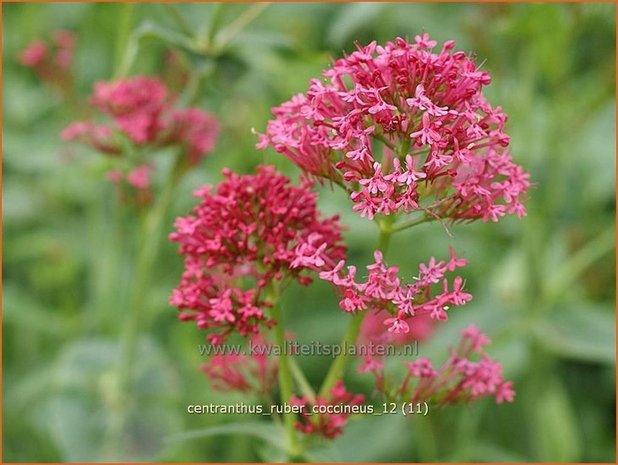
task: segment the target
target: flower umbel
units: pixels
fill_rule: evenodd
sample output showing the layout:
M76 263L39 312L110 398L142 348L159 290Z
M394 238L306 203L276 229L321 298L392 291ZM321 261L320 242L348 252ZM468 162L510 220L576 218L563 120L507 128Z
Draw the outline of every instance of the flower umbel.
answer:
M316 194L311 192L308 181L297 187L271 167L259 167L255 175L239 175L224 169L225 180L213 191L209 185L197 191L196 196L202 200L191 215L176 219L176 231L170 235L170 240L180 243L180 253L185 256L185 269L181 283L171 296L170 302L181 309L181 320L195 320L200 328L210 330L209 341L220 344L232 331L244 336L259 333L259 327L275 324L264 311L273 304L265 290L271 283L294 278L302 284L309 284L312 278L303 272L309 269L319 270L323 266L340 260L345 254L338 217L321 219L316 207Z
M71 70L76 42L76 39L73 33L67 30L58 30L53 33L52 39L47 41L37 40L30 43L20 54L18 58L20 63L25 66L31 68L42 81L58 89L64 94L69 94L73 80L73 75Z
M365 398L362 394L355 394L348 392L340 379L331 390L329 397L319 397L313 401L306 397L295 397L291 399L290 404L296 406L302 407L302 412L300 418L296 423L296 429L306 434L315 434L323 436L329 439L333 439L341 434L349 416L343 407L348 406L356 406L360 405L364 402ZM315 415L312 410L316 411Z
M202 365L202 370L211 381L213 388L223 391L234 390L245 393L257 393L266 399L271 390L276 386L278 369L276 359L269 357L268 351L264 350L249 354L240 354L227 353L214 355ZM255 344L265 346L264 340L257 335L252 338Z
M457 347L451 351L449 359L439 368L435 369L428 358L419 358L412 362L407 363L407 374L401 383L391 388L386 384L384 372L384 362L374 359L366 359L358 370L362 372L372 372L376 379L376 387L387 397L408 402L430 402L439 406L456 403L473 401L486 397L494 397L497 403L512 402L515 395L512 382L504 380L502 365L493 360L485 353L483 348L490 343L490 339L472 324L461 332L462 337Z
M156 78L143 76L136 77L107 82L96 82L90 102L101 114L112 120L109 124L98 124L88 121L78 121L71 124L62 131L61 138L67 141L76 141L88 146L107 157L108 161L113 167L108 173L107 178L117 183L122 195L127 196L125 191L129 191L141 198L150 198L150 175L155 167L148 155L158 149L176 147L181 150L184 167L190 168L198 164L204 156L213 150L219 130L218 120L209 113L197 108L176 108L174 103L175 97L171 95L163 82ZM144 166L149 167L148 176L144 176Z
M375 262L367 267L367 276L364 282L356 282L356 266L347 266L347 273L342 271L345 263L342 259L333 269L319 273L320 278L331 282L341 293L340 307L346 312L367 311L382 316L384 325L388 326L388 331L397 334L410 332L410 327L417 317L426 316L434 320L444 320L448 318L447 311L450 305L460 306L471 300L472 296L463 291L463 279L459 276L455 277L450 285L445 276L447 272L466 265L467 261L456 257L451 248L451 257L449 261L437 261L432 257L427 265L420 264L419 273L414 282L407 284L402 283L398 275L398 267L385 265L381 251L374 251ZM432 289L441 285L441 290L435 294Z
M521 167L513 163L507 149L510 138L503 130L507 117L500 108L491 106L483 95L482 88L490 83L490 75L479 68L471 57L462 52L454 52L454 41L447 41L439 52L432 52L437 43L424 34L411 43L401 38L382 46L373 42L334 62L332 68L323 72L324 80L313 79L306 94L300 94L273 110L275 119L270 121L258 144L259 149L270 146L290 159L310 175L331 180L345 187L354 203L353 209L369 219L379 214L422 211L430 217L454 221L489 220L496 221L507 213L526 214L522 202L529 185L529 176Z

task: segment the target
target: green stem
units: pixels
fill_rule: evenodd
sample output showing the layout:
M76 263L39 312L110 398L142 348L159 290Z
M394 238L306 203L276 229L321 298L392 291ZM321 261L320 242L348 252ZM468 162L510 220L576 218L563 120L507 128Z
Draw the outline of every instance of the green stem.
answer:
M330 391L336 383L342 376L348 359L347 350L348 347L356 343L365 314L364 312L359 312L352 317L342 342L342 350L331 365L323 382L319 394L320 397L328 396Z
M112 430L110 434L113 453L120 454L122 450L122 440L126 424L127 414L131 406L135 369L135 363L139 339L139 333L144 321L145 302L148 293L147 288L150 282L151 275L160 245L164 221L176 187L183 171L183 157L179 153L169 173L164 187L155 205L146 217L141 236L142 240L139 247L132 286L128 303L127 314L120 341L120 357L117 375L116 394L118 411L115 419L112 423Z
M239 33L259 16L271 3L266 2L262 2L258 3L254 3L249 7L239 16L226 27L218 36L216 45L218 50L220 50L232 41Z
M131 34L131 29L133 21L133 15L135 7L135 3L126 3L119 5L120 11L118 24L117 28L115 50L115 77L122 77L124 73L122 64L124 60L125 51Z
M204 81L208 79L215 72L215 66L208 66L195 69L189 74L189 79L185 88L181 96L181 99L184 106L195 106L201 94L200 93Z
M387 217L386 219L378 223L379 225L379 232L377 244L377 249L381 251L385 254L389 246L391 237L394 231L392 225L393 221L393 217Z
M164 2L163 6L167 11L181 31L181 32L189 37L193 37L194 34L190 26L175 4L165 3Z
M393 232L397 232L428 222L432 221L436 218L429 216L422 216L424 217L417 218L393 225L392 230Z
M92 221L93 229L91 237L91 241L98 244L98 254L92 257L91 265L91 303L86 307L94 311L84 313L84 323L86 331L107 331L115 326L116 318L115 310L121 302L120 293L110 293L109 289L117 288L120 284L118 270L121 262L120 258L125 251L125 244L122 223L123 225L122 208L116 198L115 187L108 184L106 184L99 201L95 207L88 210L92 214Z
M139 250L135 272L135 279L133 283L129 301L128 320L125 330L122 347L122 379L129 380L136 347L136 341L141 323L142 312L149 282L154 263L158 252L161 239L163 224L177 184L180 177L180 163L182 159L178 156L177 161L171 170L163 190L157 202L146 218L142 235L143 241Z
M300 389L303 395L307 397L312 401L314 401L316 397L315 393L313 389L307 380L302 371L298 365L294 357L289 357L289 365L291 373L296 383Z
M205 41L204 47L208 50L212 49L214 42L215 37L221 25L223 18L223 12L225 4L220 2L215 4L214 2L211 14Z
M428 416L419 418L416 422L418 439L416 441L418 458L424 463L436 462L438 453L433 424L433 419Z
M356 343L365 314L365 312L359 312L352 317L342 341L342 350L331 365L323 382L319 392L320 397L327 396L335 384L343 375L348 358L347 349ZM384 221L378 222L380 229L378 240L377 249L385 253L390 243L390 238L393 231L391 227L392 217L387 217Z
M397 150L396 149L395 145L386 139L383 134L379 133L375 133L374 132L373 137L381 142L386 146L393 151Z
M273 283L270 284L268 294L273 304L271 311L271 316L277 323L274 329L275 337L275 342L279 348L279 361L278 378L279 384L281 405L288 404L293 395L293 383L291 370L288 355L285 351L285 337L281 312L278 300L279 292ZM289 457L293 459L301 456L301 446L296 435L295 424L295 414L284 414L284 424L287 440Z

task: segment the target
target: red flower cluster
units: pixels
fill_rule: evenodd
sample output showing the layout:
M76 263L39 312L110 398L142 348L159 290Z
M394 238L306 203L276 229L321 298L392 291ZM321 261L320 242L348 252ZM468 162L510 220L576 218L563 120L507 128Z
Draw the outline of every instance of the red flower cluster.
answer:
M512 382L504 380L501 364L493 360L483 351L483 347L490 343L490 339L473 325L462 330L462 339L447 361L436 371L430 360L423 358L407 363L407 374L399 386L394 389L389 389L384 376L384 362L375 358L367 358L359 368L359 372L371 372L375 376L377 388L384 394L392 398L414 403L419 402L430 402L440 405L471 401L490 396L495 397L497 403L512 402L515 395ZM474 353L480 354L477 361L470 359Z
M386 215L421 210L435 218L446 218L452 221L481 219L495 221L507 213L526 215L522 200L529 186L529 175L513 162L506 149L510 137L503 132L507 117L499 107L492 107L483 96L482 88L491 82L488 73L478 69L473 60L463 52L453 52L454 42L446 42L438 54L431 51L437 44L425 34L416 37L413 45L400 38L383 46L372 43L335 62L331 69L324 72L325 81L313 80L306 94L299 94L273 111L275 119L268 123L266 134L260 136L258 148L272 147L289 158L310 175L326 178L346 187L354 204L354 209L371 220L377 213Z
M301 258L309 250L321 260L313 260L311 268L319 267L319 263L333 263L343 258L345 254L338 217L321 219L316 208L316 194L311 192L310 183L306 182L300 186L291 185L290 180L270 167L260 167L255 175L243 176L224 170L225 179L213 193L208 185L195 193L202 200L190 216L178 218L175 223L176 231L170 235L170 240L180 243L180 253L185 256L185 269L181 283L171 296L170 302L182 310L180 318L184 320L194 320L201 329L216 330L207 337L213 343L221 343L230 332L237 331L243 336L259 333L259 325L274 325L264 310L272 304L266 291L273 282L287 278L296 279L302 284L310 283L312 278L301 273L310 267L304 265Z
M112 124L98 125L91 122L74 122L62 131L61 138L68 141L78 141L102 153L129 163L122 163L108 174L108 178L116 182L123 181L136 188L145 189L149 188L149 182L132 182L135 171L148 164L142 159L136 164L122 156L124 151L121 139L125 138L137 147L159 148L177 146L182 148L187 166L197 165L205 155L213 150L219 129L218 122L214 116L197 108L178 109L174 107L173 100L164 84L156 78L138 76L132 78L109 82L100 82L95 85L91 101L92 105L102 113L112 119ZM138 176L143 181L148 181L151 176ZM143 169L136 174L146 174Z
M295 425L298 430L306 434L318 434L330 439L332 439L341 434L350 414L348 412L350 406L359 406L363 404L365 397L360 394L354 394L347 391L342 381L340 379L331 390L329 398L319 397L313 401L306 397L295 397L291 399L290 404L302 408L300 419Z
M73 60L75 45L76 41L73 33L65 30L59 30L53 33L52 40L48 43L38 40L31 43L19 54L19 63L32 69L42 81L63 88L70 86L72 79L71 67Z
M366 310L388 316L382 322L389 327L387 331L395 333L408 333L414 317L426 315L435 320L446 320L449 305L462 305L471 300L472 296L463 291L463 280L460 276L455 277L450 291L448 280L444 278L447 271L452 271L467 264L466 260L457 258L452 249L449 261L437 261L432 257L427 265L421 264L419 268L419 274L413 283L403 284L398 276L398 267L385 265L381 251L374 251L375 263L366 267L368 272L366 280L360 283L356 281L356 266L347 266L347 273L342 271L346 261L342 260L331 270L319 272L320 278L329 281L337 287L343 295L339 306L346 312ZM432 286L442 283L441 292L432 296Z

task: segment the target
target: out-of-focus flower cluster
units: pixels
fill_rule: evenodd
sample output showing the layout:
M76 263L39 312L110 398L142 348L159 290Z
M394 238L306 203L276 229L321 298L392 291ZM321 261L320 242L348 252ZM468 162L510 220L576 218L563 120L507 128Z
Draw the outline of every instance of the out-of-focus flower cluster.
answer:
M63 140L80 142L107 156L114 162L116 167L109 172L107 178L116 183L124 182L138 190L148 190L153 167L145 152L155 149L174 146L180 147L183 153L186 166L190 167L199 163L204 156L213 150L219 129L218 121L213 115L197 108L177 108L167 88L159 79L145 76L139 76L115 81L96 83L90 102L101 114L111 118L111 123L99 124L89 121L73 122L60 133Z
M349 416L349 407L362 405L365 399L364 395L350 393L345 387L341 379L331 389L328 397L323 397L319 396L313 400L307 397L295 397L290 400L290 404L302 409L299 420L295 423L296 429L306 434L317 434L332 439L341 434Z
M260 327L275 324L266 311L272 304L272 296L268 295L269 288L286 279L295 279L305 285L311 282L311 277L302 272L311 268L301 264L292 268L292 264L302 262L301 257L308 253L322 258L313 261L313 266L340 261L345 254L338 217L322 219L316 207L316 194L311 192L308 180L300 186L292 185L289 179L278 173L271 167L259 167L255 175L240 175L224 170L225 180L218 185L215 192L209 185L199 190L194 194L201 200L191 215L176 219L176 231L169 236L171 240L180 244L180 253L185 256L185 268L180 285L173 292L170 302L181 310L181 320L194 320L200 328L211 331L207 338L214 344L220 344L232 331L244 336L258 333Z
M459 276L453 278L452 287L444 276L449 271L451 272L468 264L466 260L456 257L452 249L449 261L437 261L432 257L428 264L420 264L418 275L412 283L403 284L398 275L399 268L395 266L387 266L380 251L374 251L374 263L367 266L367 276L364 282L356 282L356 266L347 266L347 272L342 272L346 261L342 260L333 268L319 273L320 278L329 281L338 288L342 296L339 306L346 312L367 311L387 317L382 321L388 327L388 331L396 334L410 332L410 324L414 325L414 318L426 315L435 320L444 320L448 318L447 311L450 305L460 306L471 300L472 296L463 291L463 279ZM431 289L438 284L442 285L440 292L434 294Z
M276 385L277 379L278 364L275 358L270 357L267 350L259 350L248 353L226 353L213 355L202 366L202 370L211 381L213 388L223 391L235 390L244 393L257 393L263 398L268 398L269 394ZM250 341L260 347L267 347L264 339L258 335L254 335Z
M367 357L357 371L370 372L375 376L377 390L390 399L415 403L426 402L441 406L454 403L474 401L486 397L494 397L497 403L512 402L515 395L512 382L504 380L502 365L493 360L482 349L490 343L490 339L472 324L461 332L462 337L456 348L452 350L448 359L442 366L436 369L428 358L420 358L406 364L407 373L403 381L394 386L389 385L390 381L385 378L384 361L376 357Z
M71 68L72 66L76 41L74 34L66 30L58 30L53 33L51 40L47 41L37 40L30 43L20 54L18 58L20 63L25 66L31 68L42 81L52 86L56 87L62 92L69 92L73 79Z
M500 107L492 107L482 94L482 88L490 83L490 76L476 65L473 58L460 51L454 52L454 41L447 41L438 53L432 52L437 43L424 34L411 43L401 38L382 46L373 42L334 62L332 68L324 72L324 80L312 79L308 91L273 109L274 119L268 123L266 133L260 136L259 148L270 146L290 159L310 175L331 180L345 187L354 203L353 209L371 220L376 214L388 215L403 212L423 211L428 216L456 221L482 219L496 221L505 214L525 215L523 200L529 185L529 175L512 161L507 149L510 137L503 131L507 117Z
M416 341L421 342L430 338L435 329L437 321L431 318L430 314L418 315L414 317L413 324L409 324L409 331L396 333L389 330L383 322L391 316L385 312L379 310L377 311L367 311L364 317L360 331L359 337L359 341L361 345L375 344L401 346L412 343Z

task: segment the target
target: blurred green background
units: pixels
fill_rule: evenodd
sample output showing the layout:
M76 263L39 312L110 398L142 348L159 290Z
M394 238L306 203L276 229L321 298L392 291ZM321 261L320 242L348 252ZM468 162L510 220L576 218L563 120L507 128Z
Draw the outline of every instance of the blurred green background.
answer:
M452 238L437 224L426 224L395 236L387 259L409 277L428 256L445 257L449 243L471 262L463 272L474 300L456 312L419 351L424 356L442 360L460 328L473 322L493 338L488 352L503 363L506 377L515 381L517 396L514 404L497 406L490 400L434 412L422 419L396 415L351 420L343 436L332 442L314 443L311 454L316 461L615 461L615 4L271 4L262 10L248 4L76 4L3 4L3 376L3 461L96 461L106 458L103 439L118 400L110 393L132 275L132 259L138 227L135 214L117 205L112 186L102 179L99 156L61 143L57 133L76 116L68 104L16 61L17 53L33 39L48 38L55 29L66 28L77 33L76 92L85 100L94 81L113 77L131 43L140 47L129 74L159 74L165 71L165 51L176 48L191 67L213 70L199 92L199 105L217 114L223 126L216 150L184 180L164 227L169 233L174 216L186 214L195 202L190 192L199 185L219 182L222 166L249 173L259 163L273 163L291 176L299 173L289 161L271 151L257 152L251 128L264 130L271 107L306 89L308 81L356 42L384 41L425 31L440 42L455 38L458 50L473 51L494 79L486 95L508 113L513 157L530 172L535 186L529 194L528 218L451 227ZM254 461L278 459L268 422L256 425L255 417L187 415L187 403L235 403L243 396L213 391L198 368L202 361L197 348L203 336L192 324L180 324L166 300L183 267L174 245L163 240L141 318L135 399L127 448L117 459L172 461ZM318 283L308 288L292 287L285 296L284 309L290 329L302 341L338 342L347 323L329 286ZM326 212L342 214L352 262L368 263L377 228L354 214L344 194L324 188L319 203ZM213 24L223 27L254 12L257 17L214 56L182 51L185 34L205 38ZM330 359L309 357L299 360L310 381L318 386ZM371 393L371 379L349 371L349 389ZM245 422L242 426L225 426L230 434L182 436L184 432ZM151 31L136 41L135 29Z

